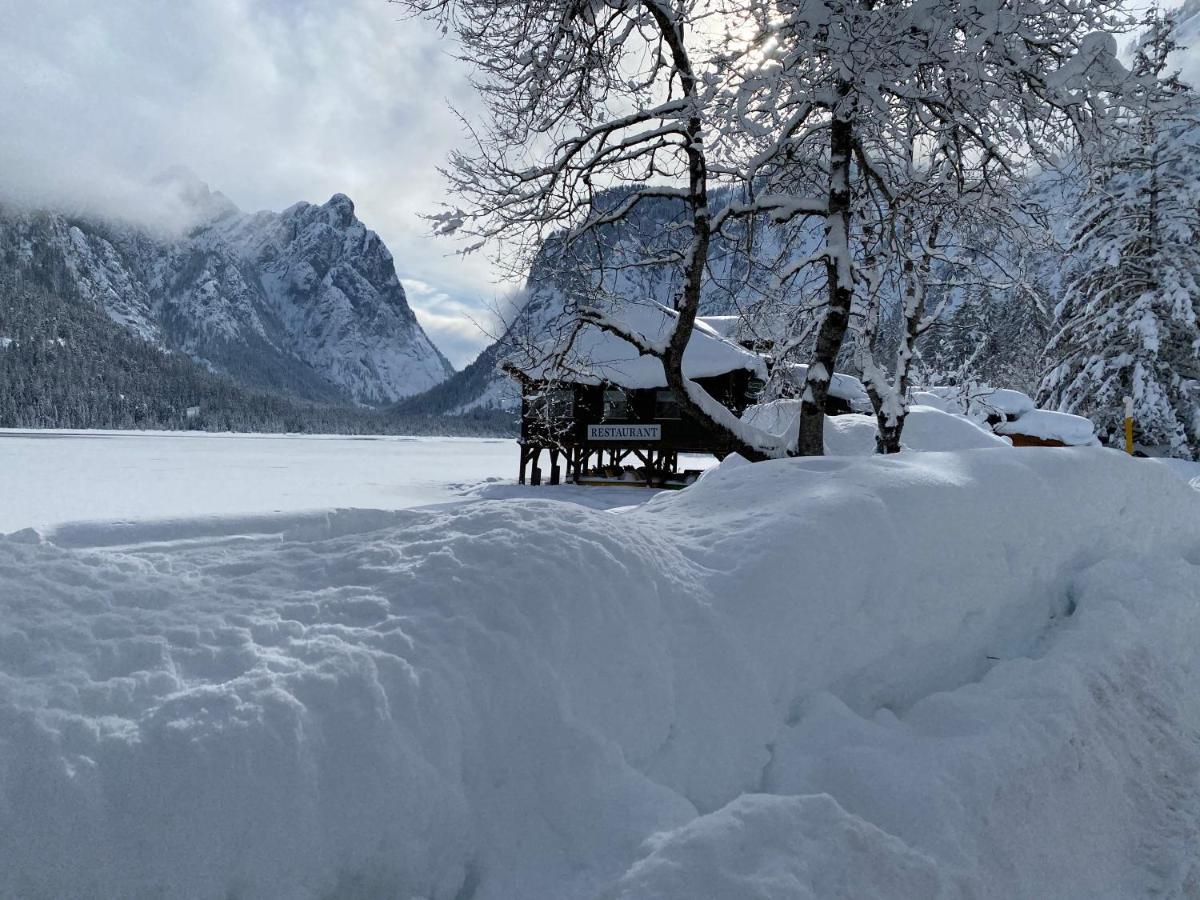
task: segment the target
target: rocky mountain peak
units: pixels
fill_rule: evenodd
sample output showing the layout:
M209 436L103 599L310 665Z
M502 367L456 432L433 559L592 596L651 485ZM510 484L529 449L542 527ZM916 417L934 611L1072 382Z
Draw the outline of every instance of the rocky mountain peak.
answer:
M355 220L355 206L352 200L346 195L342 193L336 193L321 207L331 215L330 223L336 227L349 227Z
M0 207L0 274L11 269L63 296L94 305L144 339L187 355L247 384L281 390L314 400L350 399L363 404L385 404L424 391L446 379L454 371L424 333L408 304L391 256L381 239L356 218L354 204L346 194L335 194L324 204L297 203L283 212L245 213L186 169L176 167L155 178L167 198L194 213L196 225L170 236L129 225L50 214L39 217L9 215Z

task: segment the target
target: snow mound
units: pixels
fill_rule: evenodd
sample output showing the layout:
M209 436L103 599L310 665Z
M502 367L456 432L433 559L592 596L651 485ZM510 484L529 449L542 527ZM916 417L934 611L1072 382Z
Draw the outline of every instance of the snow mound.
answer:
M1190 485L1194 489L1200 492L1200 462L1196 462L1167 457L1162 458L1155 458L1151 462L1158 465L1163 465Z
M716 468L690 488L618 514L549 500L494 500L301 523L285 532L99 550L0 539L0 897L382 897L484 900L828 896L839 883L853 896L1195 896L1200 887L1194 844L1200 821L1200 671L1192 664L1200 634L1200 498L1164 467L1094 450L993 451L786 460Z
M677 831L650 838L648 856L633 866L602 900L662 900L667 897L694 900L821 900L833 897L887 900L896 896L937 897L942 882L934 862L866 822L845 812L829 795L790 797L746 794L714 813L698 818Z
M953 451L1008 447L1009 442L963 416L947 413L931 407L913 406L909 411L902 437L902 445L909 450L928 451ZM877 424L874 416L849 415L828 418L825 433L827 453L837 456L866 455L875 453Z
M973 410L988 413L994 413L1003 418L1013 418L1021 416L1036 409L1036 405L1032 398L1022 392L1011 389L989 388L971 398Z
M1009 442L965 417L930 407L912 406L903 431L903 446L911 450L932 451L947 451L992 448L1010 446ZM874 416L857 414L826 417L824 428L826 451L830 456L860 456L875 454L877 425ZM749 407L742 416L743 421L770 434L783 435L795 430L801 404L800 400L778 400Z
M1048 410L1036 409L1021 414L1015 421L1003 422L995 427L996 434L1005 435L1023 435L1046 440L1057 440L1069 446L1095 446L1099 444L1093 423L1087 418L1067 413Z

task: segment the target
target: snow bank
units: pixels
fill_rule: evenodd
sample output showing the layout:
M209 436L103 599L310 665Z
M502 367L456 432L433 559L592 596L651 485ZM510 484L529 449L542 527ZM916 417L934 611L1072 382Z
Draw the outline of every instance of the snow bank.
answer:
M1200 492L1200 462L1195 462L1167 457L1151 459L1152 464L1161 465L1166 467L1196 490Z
M911 450L940 451L979 449L1009 446L1009 442L963 416L945 412L940 409L916 405L910 408L903 435L903 446ZM826 417L824 428L825 450L830 456L857 456L875 454L877 425L874 416L857 414ZM778 400L749 407L743 415L742 420L773 435L783 435L795 431L801 400Z
M1011 389L995 388L985 384L975 384L968 386L930 386L912 390L913 402L938 408L948 412L964 414L981 421L991 418L1003 420L1015 418L1037 408L1034 400L1025 393Z
M690 489L617 513L540 500L483 501L375 516L340 514L280 534L99 551L0 541L0 896L518 898L823 898L839 887L854 897L1195 895L1200 757L1200 498L1163 467L1093 450L997 451L795 460L716 468Z
M1021 416L1036 409L1036 405L1032 398L1022 392L1013 389L987 388L982 392L971 396L971 404L974 409L997 414L1002 418L1012 418Z
M1009 447L1009 442L963 416L947 413L931 407L911 406L901 439L905 449L923 451L950 451ZM874 416L850 415L828 418L825 431L827 453L838 456L875 454L877 425Z

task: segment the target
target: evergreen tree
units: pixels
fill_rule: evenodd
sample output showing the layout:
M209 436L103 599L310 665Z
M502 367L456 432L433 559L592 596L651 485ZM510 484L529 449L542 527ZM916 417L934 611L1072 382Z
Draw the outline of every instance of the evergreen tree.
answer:
M1076 208L1066 288L1056 312L1056 327L1045 352L1052 365L1040 385L1041 403L1092 417L1100 435L1117 444L1123 429L1123 397L1133 397L1137 440L1144 447L1187 459L1200 453L1200 232L1200 132L1196 96L1173 75L1164 75L1169 54L1177 48L1172 35L1173 17L1151 14L1133 65L1141 84L1123 111L1121 135L1092 165L1091 180Z

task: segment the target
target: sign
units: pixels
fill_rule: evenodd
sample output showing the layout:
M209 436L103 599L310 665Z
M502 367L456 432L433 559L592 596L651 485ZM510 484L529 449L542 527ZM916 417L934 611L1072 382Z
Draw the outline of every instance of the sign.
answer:
M615 424L611 425L599 424L588 424L587 429L587 440L592 441L661 441L661 425Z

